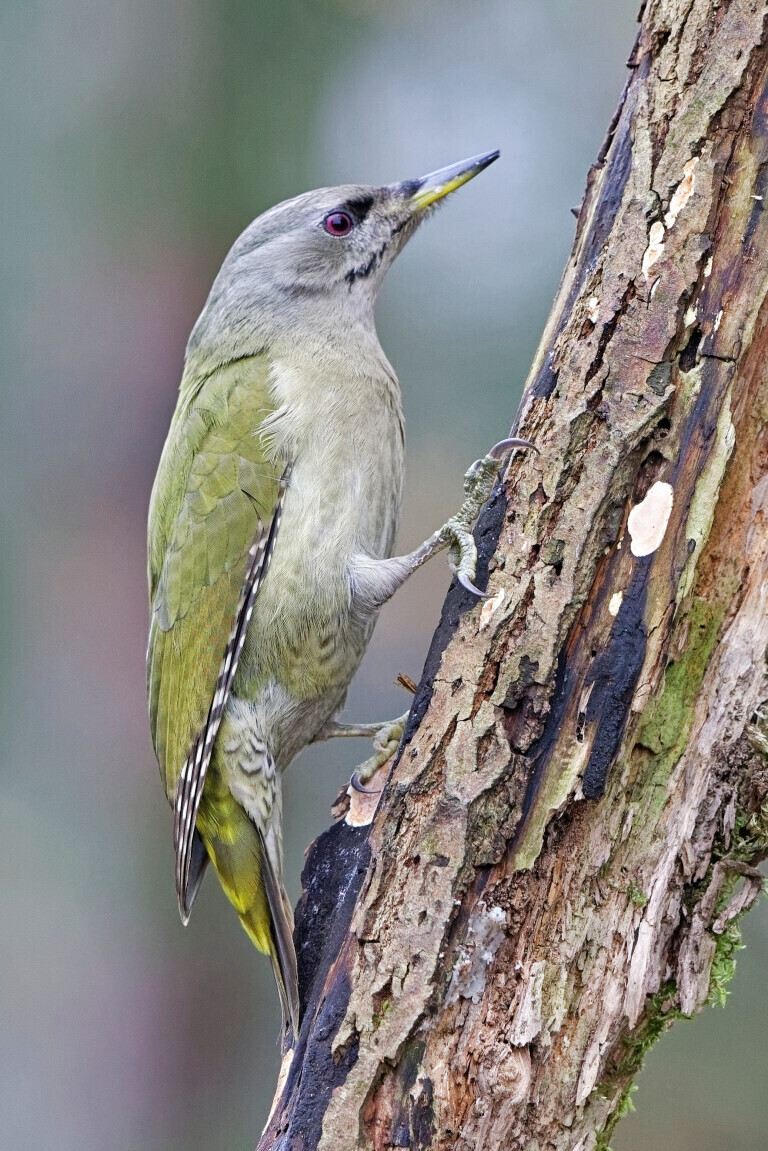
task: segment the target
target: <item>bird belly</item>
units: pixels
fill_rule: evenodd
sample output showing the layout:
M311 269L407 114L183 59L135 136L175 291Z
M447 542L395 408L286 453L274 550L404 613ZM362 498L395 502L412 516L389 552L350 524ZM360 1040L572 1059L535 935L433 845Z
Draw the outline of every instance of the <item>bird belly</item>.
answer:
M362 614L352 600L349 570L351 556L363 551L375 559L391 556L399 515L402 484L402 440L396 427L392 434L362 454L363 466L327 451L297 456L269 571L260 590L244 648L235 691L242 698L252 700L260 717L259 724L281 769L343 705L348 685L365 653L378 613Z

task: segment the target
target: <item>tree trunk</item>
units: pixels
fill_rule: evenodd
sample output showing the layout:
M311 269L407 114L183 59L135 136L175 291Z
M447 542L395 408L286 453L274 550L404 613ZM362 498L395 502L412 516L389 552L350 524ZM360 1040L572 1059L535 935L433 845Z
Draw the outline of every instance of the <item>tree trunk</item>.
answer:
M287 1055L261 1151L399 1147L581 1151L605 1147L644 1053L669 1022L723 996L738 938L737 918L761 889L754 864L768 854L768 743L761 729L768 634L768 59L767 0L647 0L621 104L589 179L571 256L525 390L515 430L541 449L514 459L478 524L480 571L491 595L481 604L454 585L448 595L396 763L370 828L337 824L315 843L306 866L297 932L305 1013L297 1050Z

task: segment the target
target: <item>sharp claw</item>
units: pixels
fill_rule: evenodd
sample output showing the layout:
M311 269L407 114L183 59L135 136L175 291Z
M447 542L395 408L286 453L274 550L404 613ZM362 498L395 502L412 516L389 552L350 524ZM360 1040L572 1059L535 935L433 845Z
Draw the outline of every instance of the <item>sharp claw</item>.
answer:
M458 572L457 577L458 582L467 590L479 598L488 598L488 594L483 592L475 586L466 574Z
M365 786L360 780L359 773L355 770L350 779L350 785L357 793L368 795L376 795L380 794L382 789L372 789Z
M520 438L508 438L498 442L492 447L488 453L489 456L495 459L501 459L506 453L514 448L522 448L531 449L540 454L538 448L530 441Z

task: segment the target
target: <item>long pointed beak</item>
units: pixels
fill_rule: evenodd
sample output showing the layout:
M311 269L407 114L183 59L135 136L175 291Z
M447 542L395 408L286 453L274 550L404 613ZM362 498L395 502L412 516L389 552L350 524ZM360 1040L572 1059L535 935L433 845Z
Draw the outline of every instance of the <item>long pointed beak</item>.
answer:
M402 191L407 197L407 202L413 211L421 211L448 195L472 179L497 159L500 154L499 149L458 162L431 173L419 179L404 182L400 187Z

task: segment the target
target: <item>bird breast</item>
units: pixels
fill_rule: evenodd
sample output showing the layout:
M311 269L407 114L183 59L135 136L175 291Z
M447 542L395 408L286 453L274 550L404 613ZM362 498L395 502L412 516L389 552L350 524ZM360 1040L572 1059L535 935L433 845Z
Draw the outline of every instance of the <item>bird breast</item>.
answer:
M261 673L278 679L291 693L305 699L347 685L365 649L375 619L363 619L353 610L349 579L350 557L360 553L382 559L392 554L400 511L404 466L403 426L398 385L390 369L351 374L337 363L301 366L280 362L273 364L271 378L276 407L262 429L273 451L294 463L269 573L260 591L248 639L249 656L259 661Z

